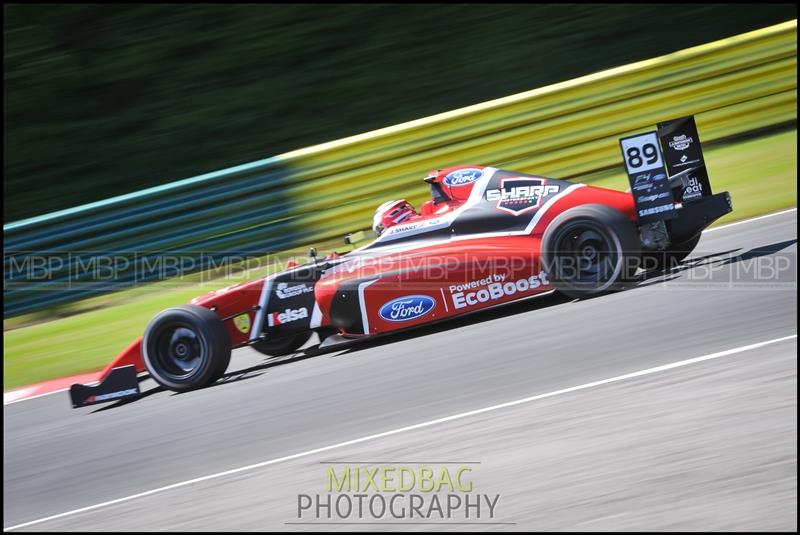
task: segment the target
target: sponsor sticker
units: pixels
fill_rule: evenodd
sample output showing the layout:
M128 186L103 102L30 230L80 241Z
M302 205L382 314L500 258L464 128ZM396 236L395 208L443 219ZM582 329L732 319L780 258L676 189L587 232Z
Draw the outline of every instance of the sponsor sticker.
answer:
M450 285L448 289L451 295L452 304L456 309L499 300L505 297L535 289L550 284L547 273L541 270L538 274L513 281L507 280L507 274L494 274L485 278L458 285Z
M441 226L441 224L446 224L446 222L440 218L436 218L428 220L410 223L392 227L382 234L381 238L392 236L396 236L409 233L415 234L416 233L411 231L417 231L423 229L434 230L434 227Z
M635 176L634 183L632 189L635 191L648 191L653 188L661 185L662 181L666 180L666 174L659 172L644 172Z
M516 216L538 208L543 197L556 193L561 189L558 185L549 184L543 179L520 178L501 179L500 188L487 190L486 197L488 201L497 201L496 208Z
M688 116L664 122L658 123L658 135L665 150L664 155L670 176L677 174L683 170L692 169L691 174L690 185L685 183L679 197L682 202L693 201L712 194L712 190L702 152L701 143L694 117Z
M425 226L425 222L419 222L417 223L412 223L401 226L395 227L390 228L387 235L394 235L414 230L416 230Z
M467 168L454 171L445 176L443 183L452 187L463 186L474 182L478 180L483 176L483 172L481 169L473 168Z
M302 319L308 318L308 309L304 307L297 309L292 309L288 308L282 312L277 311L275 312L269 313L267 317L269 327L278 326L287 323L298 321Z
M668 191L663 192L656 194L650 195L646 195L639 197L640 202L650 202L665 198L671 198L672 194Z
M432 297L424 295L413 295L394 299L384 304L379 310L380 317L387 321L397 322L401 322L414 320L424 316L432 311L436 306L436 301Z
M650 208L642 209L638 210L639 217L649 216L669 211L674 210L674 206L671 202L670 204L662 205Z
M105 401L138 394L138 389L134 388L105 394L101 394L93 396L88 397L86 401L89 403Z
M241 332L245 334L249 332L251 325L250 317L247 313L235 317L233 320L235 327Z
M693 141L693 138L683 134L672 137L674 138L668 142L670 148L682 151L690 147Z
M286 299L298 296L307 293L314 292L313 287L310 287L304 284L300 284L293 286L289 286L289 284L285 282L281 282L277 284L276 293L279 299Z
M685 154L679 159L677 163L672 166L676 169L684 167L687 167L699 164L700 159L688 159Z
M682 198L684 202L685 201L697 199L703 197L703 192L702 183L694 176L690 176L684 189Z

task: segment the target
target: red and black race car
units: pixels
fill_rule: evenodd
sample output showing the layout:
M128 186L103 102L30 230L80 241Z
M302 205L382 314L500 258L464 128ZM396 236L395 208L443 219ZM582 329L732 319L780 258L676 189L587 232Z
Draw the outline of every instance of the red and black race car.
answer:
M72 385L71 396L74 407L138 395L137 373L147 372L160 385L179 392L209 385L224 375L233 349L249 345L263 353L276 356L294 353L316 332L325 347L410 328L553 291L580 298L612 291L633 278L639 269L662 269L668 261L680 261L692 251L705 227L732 209L728 193L711 194L693 117L660 124L658 130L620 140L632 189L626 192L479 165L458 166L430 173L425 179L432 195L418 213L404 201L393 201L379 206L372 228L379 234L373 242L347 253L319 259L194 299L190 304L165 310L152 319L142 336L105 369L98 386Z

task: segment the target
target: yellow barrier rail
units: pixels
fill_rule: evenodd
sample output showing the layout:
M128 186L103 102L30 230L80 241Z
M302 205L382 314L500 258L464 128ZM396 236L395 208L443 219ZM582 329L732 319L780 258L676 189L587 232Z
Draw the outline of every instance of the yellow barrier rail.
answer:
M658 121L694 114L704 143L797 119L797 20L514 95L281 155L293 175L290 194L300 211L298 215L310 241L329 238L366 225L376 204L388 197L420 201L427 193L420 179L428 170L460 164L486 164L561 178L580 179L581 175L618 166L622 170L617 139L644 129L652 129Z

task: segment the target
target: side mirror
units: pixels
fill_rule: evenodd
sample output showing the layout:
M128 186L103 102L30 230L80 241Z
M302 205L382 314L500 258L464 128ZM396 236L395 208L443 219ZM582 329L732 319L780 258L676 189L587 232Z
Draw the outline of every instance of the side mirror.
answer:
M344 243L348 245L354 244L365 239L365 233L363 230L351 233L344 236Z
M311 247L308 254L312 262L316 263L317 259L317 252L315 248Z

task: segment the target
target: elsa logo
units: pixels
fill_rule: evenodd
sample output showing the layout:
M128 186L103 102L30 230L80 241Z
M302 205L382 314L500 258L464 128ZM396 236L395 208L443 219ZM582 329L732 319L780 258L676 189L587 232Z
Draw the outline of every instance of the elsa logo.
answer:
M474 182L480 179L483 175L482 170L475 168L468 168L466 169L461 169L450 173L445 177L444 182L447 185L453 187L466 185Z
M303 319L308 318L308 309L304 307L297 309L292 309L288 308L283 312L278 311L267 314L268 326L273 327L282 325L286 323L294 322Z
M433 310L436 306L436 302L433 298L423 295L413 295L395 299L384 304L379 311L379 315L386 321L398 322L409 321L420 318Z

